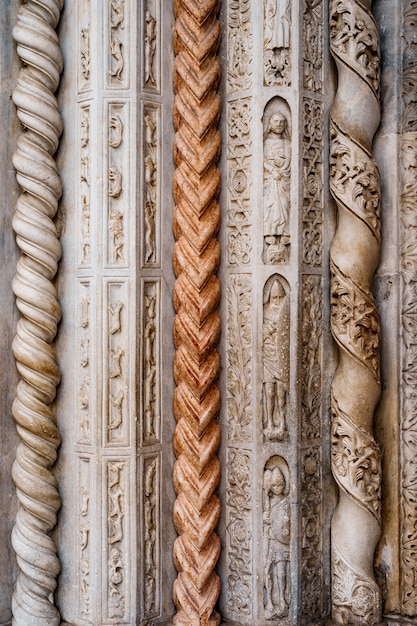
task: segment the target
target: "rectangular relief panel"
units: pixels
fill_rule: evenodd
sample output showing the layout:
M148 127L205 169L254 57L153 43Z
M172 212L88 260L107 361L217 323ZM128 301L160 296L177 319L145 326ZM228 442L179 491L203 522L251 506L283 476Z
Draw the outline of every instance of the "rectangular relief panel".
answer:
M132 550L131 517L130 513L132 506L130 495L130 458L119 456L114 458L104 457L102 479L103 483L102 498L105 513L103 517L103 560L102 564L103 582L103 624L131 624L130 598L131 588L130 582L131 576L131 558Z

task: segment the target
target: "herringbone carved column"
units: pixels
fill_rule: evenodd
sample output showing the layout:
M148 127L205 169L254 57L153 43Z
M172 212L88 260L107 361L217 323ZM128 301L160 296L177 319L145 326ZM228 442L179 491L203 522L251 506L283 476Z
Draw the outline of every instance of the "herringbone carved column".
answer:
M216 273L219 261L219 246L216 237L219 226L220 212L216 199L219 191L220 175L216 165L220 149L220 137L217 128L219 116L219 97L217 93L220 71L219 59L216 55L219 43L220 27L218 17L220 0L176 0L174 4L176 13L174 43L175 55L175 165L174 195L176 204L174 230L176 239L174 262L176 277L174 302L177 314L175 321L175 377L177 385L174 406L177 423L174 440L175 452L178 458L174 470L174 483L177 494L174 513L175 526L179 535L173 548L178 575L174 588L174 597L178 612L174 619L176 626L218 625L221 620L215 609L220 587L219 578L214 571L220 552L220 542L215 532L220 512L220 503L215 493L219 480L219 462L216 455L220 439L220 429L216 419L219 408L219 391L215 383L219 373L219 356L216 349L220 326L217 309L220 288Z
M339 487L339 502L332 521L332 590L333 618L337 624L377 625L381 620L381 596L373 574L374 551L380 534L380 453L373 437L373 415L380 396L380 322L371 291L372 280L379 260L380 240L380 191L379 172L371 153L372 143L380 118L379 95L379 41L376 25L371 12L371 0L332 0L330 4L331 49L338 70L338 87L331 113L331 190L338 207L338 224L331 248L331 317L332 331L339 348L339 363L332 385L332 470Z
M22 193L12 222L21 254L13 284L18 308L21 314L13 347L20 378L13 407L13 413L21 440L13 469L13 475L20 505L12 538L20 570L13 598L13 625L18 626L57 626L61 618L53 602L53 594L60 567L55 544L49 534L55 525L60 502L55 480L50 469L55 462L59 436L52 407L60 377L55 354L54 341L60 316L60 308L53 282L60 256L60 246L54 222L61 191L61 183L53 156L57 149L62 128L55 95L62 68L62 56L55 31L63 4L62 0L29 0L20 8L14 34L23 67L19 73L13 99L23 128L13 160Z

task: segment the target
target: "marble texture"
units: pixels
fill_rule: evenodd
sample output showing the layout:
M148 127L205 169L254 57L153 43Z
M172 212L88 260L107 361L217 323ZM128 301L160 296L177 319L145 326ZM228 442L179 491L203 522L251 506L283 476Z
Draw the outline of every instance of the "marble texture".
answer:
M415 210L416 150L415 1L295 0L174 0L66 0L57 32L65 67L57 97L64 128L56 158L64 192L50 232L59 235L63 253L56 280L49 270L50 291L56 288L63 312L56 343L61 380L52 408L62 437L57 463L41 475L58 485L62 504L54 531L39 523L45 542L56 543L61 569L56 590L33 623L60 623L66 626L136 624L143 626L221 623L231 626L325 626L380 623L380 596L385 626L416 623L414 465L414 357L416 341ZM11 161L22 129L16 113L29 128L31 100L21 97L21 78L14 107L10 98L22 60L36 45L33 28L18 55L11 34L21 2L7 0L0 26L2 38L0 112L4 130L1 154L2 343L0 449L0 553L10 565L0 571L0 625L9 626L17 571L10 538L18 506L10 476L18 439L10 411L18 380L11 350L18 317L11 288L18 256L11 223L19 192ZM40 492L26 449L15 478L22 505L31 510ZM35 23L51 45L55 36L41 25L45 5L53 22L60 4L54 0L23 3L39 17L23 18L20 34ZM16 545L24 575L39 572L40 562L21 540ZM57 243L46 236L32 250L58 260ZM22 175L30 132L24 132L22 156L15 164L23 189L31 179ZM359 556L347 531L361 518L354 535L368 545ZM333 432L329 419L331 382L338 363L333 399ZM381 123L378 128L377 73L381 70ZM353 331L346 310L360 311L361 321ZM46 139L57 125L55 114L41 135ZM380 65L372 14L381 35ZM53 589L56 571L39 581ZM21 247L25 218L15 223ZM15 607L15 626L29 622ZM46 175L42 190L33 197L42 198L52 180ZM333 280L329 269L330 243L336 231L332 252ZM177 134L174 197L174 118ZM331 539L329 522L339 500ZM382 534L374 555L380 513ZM36 307L22 306L26 321ZM51 525L58 503L55 499L48 518ZM21 309L24 289L15 283ZM56 324L48 318L38 335ZM28 174L42 170L46 156ZM382 397L374 416L380 381ZM51 429L36 438L45 443Z

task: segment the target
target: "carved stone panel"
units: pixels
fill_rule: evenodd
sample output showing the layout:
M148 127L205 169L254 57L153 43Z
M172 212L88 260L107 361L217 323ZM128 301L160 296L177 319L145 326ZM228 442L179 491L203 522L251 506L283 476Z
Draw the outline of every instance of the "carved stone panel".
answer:
M290 474L287 462L280 456L274 456L269 459L264 468L262 489L263 499L263 525L264 603L265 619L274 620L288 616L291 602L290 579L290 541L291 537Z
M226 546L227 556L227 584L226 591L229 610L236 615L251 615L253 608L252 588L253 584L252 549L252 505L251 501L252 479L252 465L253 459L251 451L234 448L229 448L226 468L227 476L226 521L227 542Z
M160 155L161 143L160 126L161 115L160 104L145 102L143 106L143 172L144 205L143 224L143 267L160 266L161 253L160 248L160 228L161 218L160 203L161 193L160 186L161 182L160 169L161 160Z
M129 330L129 287L127 282L111 280L105 284L107 305L103 312L105 319L104 327L108 333L103 356L103 363L104 367L103 378L104 421L103 425L104 433L104 446L128 446L130 442L130 425L128 420L130 401L129 389L130 373Z
M303 86L305 90L319 93L323 91L323 78L324 68L323 59L324 33L325 29L324 16L325 1L321 0L303 0Z
M77 44L78 48L77 55L78 59L77 68L77 74L78 92L84 92L91 89L92 71L91 38L91 9L90 0L81 0L77 5L77 25L78 31Z
M94 415L91 394L91 379L92 375L91 360L91 293L89 281L80 281L78 288L79 317L78 334L78 358L77 371L78 401L77 412L78 416L77 439L79 443L91 444L91 437L94 424L92 422Z
M268 103L263 118L264 143L263 148L263 173L264 185L263 189L264 203L263 217L264 225L264 262L268 264L281 263L288 261L290 244L290 214L291 192L291 122L288 105L280 98L276 97Z
M265 441L283 441L288 437L289 378L289 370L290 366L289 359L290 320L289 309L289 287L284 278L274 274L265 285L263 295L262 355L263 373L263 429Z
M302 362L301 366L302 378L302 390L301 407L302 411L301 428L301 437L303 441L316 440L321 438L322 434L321 414L322 410L322 341L323 301L322 278L318 275L303 275L302 350Z
M90 168L90 108L87 104L79 107L79 130L80 169L79 178L78 209L79 235L77 239L78 247L78 262L80 267L87 267L91 266L91 233Z
M303 193L304 197L303 206L303 261L306 266L317 267L322 266L323 240L323 220L324 198L323 190L324 174L324 110L323 103L304 97L303 104Z
M107 60L108 64L107 79L107 86L111 89L125 89L129 87L130 79L129 57L130 55L130 28L128 27L130 18L128 0L103 0L104 7L107 4L108 17L106 37L106 41L108 48Z
M128 487L129 465L129 459L118 459L103 459L103 498L106 514L103 521L106 525L104 535L107 546L103 556L104 604L103 610L104 618L114 624L124 624L129 623L130 617L129 595L130 589L128 582L130 578L130 526L129 517L126 513L130 510L130 496Z
M228 260L230 265L244 265L249 263L252 249L252 208L251 204L252 170L251 162L252 150L252 137L251 133L252 117L252 103L250 98L230 102L228 106L228 136L227 153L228 159L227 164L228 174L227 178L228 194Z
M146 279L143 283L142 291L143 295L142 305L143 325L143 361L142 365L143 371L143 384L142 388L143 404L142 410L143 420L143 439L146 444L160 440L161 419L160 404L160 334L161 330L160 325L161 320L160 311L160 283Z
M323 540L323 506L322 455L321 446L303 449L301 457L301 533L302 551L301 555L302 585L301 589L302 605L302 615L307 618L319 617L323 616L323 598L325 587Z
M129 139L128 135L129 119L129 102L109 102L107 112L107 175L108 187L107 191L108 201L107 235L108 239L107 262L110 266L119 266L124 267L129 265L129 243L130 223L132 218L130 201L129 172L130 161L129 156Z
M161 573L160 558L160 494L160 456L146 456L143 462L143 568L143 617L148 619L159 615L160 605L160 577Z
M291 0L264 0L264 81L265 85L291 85L292 56L291 52L292 44L292 35Z
M159 92L161 87L160 82L161 44L161 29L160 0L146 0L142 3L143 45L143 87L144 91Z
M80 455L78 461L78 486L79 490L78 511L78 518L76 527L77 565L77 570L78 592L77 596L78 608L78 614L82 620L90 621L92 614L93 592L94 581L92 579L92 556L93 552L92 541L92 530L94 534L91 515L92 485L91 458L85 455Z
M417 250L416 245L417 223L417 107L416 96L417 74L417 53L415 43L415 26L417 18L417 6L415 2L408 0L404 2L403 33L404 40L402 89L403 107L401 149L400 153L402 170L401 197L401 258L402 280L402 418L401 426L402 436L401 499L401 579L402 609L405 615L416 618L417 614L417 560L416 556L417 536L417 508L416 504L417 490L417 473L415 463L415 458L417 451L417 425L416 421L417 393L417 374L415 365L417 352Z
M252 441L252 435L252 344L252 328L251 315L252 299L251 276L246 274L232 274L227 287L227 303L228 307L227 316L227 390L228 439L232 442Z
M230 0L227 4L228 15L227 18L227 36L228 40L227 51L228 55L227 66L227 83L229 94L250 89L252 81L252 56L253 58L252 43L251 4L252 0Z

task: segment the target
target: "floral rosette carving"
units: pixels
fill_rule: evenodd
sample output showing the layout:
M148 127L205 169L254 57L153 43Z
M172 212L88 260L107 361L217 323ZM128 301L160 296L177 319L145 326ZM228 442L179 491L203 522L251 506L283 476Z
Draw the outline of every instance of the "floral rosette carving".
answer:
M174 303L176 311L174 334L176 348L174 372L177 385L174 401L174 411L177 422L174 438L174 446L177 459L174 469L174 485L177 495L174 511L174 521L178 535L174 547L174 558L178 573L174 588L174 600L178 611L172 622L177 626L217 626L221 620L215 609L220 590L220 580L214 570L220 553L220 541L215 531L220 513L220 502L215 492L219 482L220 466L216 454L220 441L220 427L216 420L220 405L220 393L215 383L219 373L220 361L216 347L219 339L220 323L217 307L221 288L216 273L220 257L219 244L216 237L219 228L220 210L217 199L221 177L217 165L220 149L220 135L217 129L220 111L220 100L217 91L220 75L220 63L217 54L220 39L219 0L174 0L176 16L174 39L175 63L175 94L174 121L176 130L174 153L175 162L174 195L175 202L174 231L175 236L174 267L177 277L174 293Z
M61 182L53 156L58 148L62 125L55 96L63 65L56 29L63 4L62 0L29 0L19 8L17 23L13 32L22 65L13 94L18 117L23 127L13 159L18 183L22 189L13 219L16 241L21 253L13 283L17 306L21 315L13 344L13 350L20 378L13 406L13 413L20 439L12 472L19 503L12 540L17 557L19 572L13 596L13 625L18 626L57 626L60 622L60 615L52 600L60 567L55 544L49 533L54 528L60 503L56 482L50 468L54 464L60 439L53 409L53 404L60 378L54 343L61 314L54 281L61 250L54 221L61 192Z
M331 111L331 132L330 175L331 191L338 208L338 222L331 248L331 330L339 349L339 362L332 384L332 471L339 487L339 501L332 520L332 590L333 620L340 625L354 624L375 625L381 621L381 595L376 583L373 568L374 551L380 535L380 487L381 479L380 452L373 436L373 416L381 394L380 373L380 321L371 290L373 277L379 261L380 247L380 188L379 173L371 152L373 138L380 120L379 89L379 43L376 25L371 12L371 0L332 0L330 4L331 49L338 71L338 87Z

